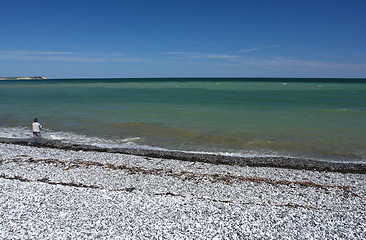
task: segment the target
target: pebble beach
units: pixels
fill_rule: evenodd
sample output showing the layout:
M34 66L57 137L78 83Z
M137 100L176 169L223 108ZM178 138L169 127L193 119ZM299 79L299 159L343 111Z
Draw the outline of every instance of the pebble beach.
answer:
M179 160L127 154L95 151L71 150L6 143L0 143L0 239L7 239L366 239L366 175L362 173L352 173L269 167L263 166L243 166Z

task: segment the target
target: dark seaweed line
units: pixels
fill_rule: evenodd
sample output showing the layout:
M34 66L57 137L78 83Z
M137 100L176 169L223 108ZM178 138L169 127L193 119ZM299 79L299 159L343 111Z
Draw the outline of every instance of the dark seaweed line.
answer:
M268 206L276 207L299 208L313 210L317 210L335 212L351 212L348 210L336 210L328 208L317 208L312 206L306 205L290 204L292 203L282 204L277 204L271 205L270 202L268 204L264 204L249 202L242 202L236 203L232 201L216 199L205 197L200 197L192 195L195 199L214 202L227 204L244 205L253 205L265 207L270 207ZM113 191L126 192L132 193L137 188L128 188L113 190L106 189L98 186L88 185L83 184L79 183L75 183L51 182L49 179L45 178L37 180L31 180L23 177L17 176L10 177L3 174L0 177L0 178L8 180L17 180L21 182L38 182L53 185L58 185L70 187L85 188L89 189ZM151 195L158 196L166 196L186 198L187 196L170 192L165 193L155 193ZM350 211L359 214L364 214L364 211Z
M98 186L92 185L86 185L81 183L67 182L69 183L59 182L53 182L46 178L39 179L35 180L33 180L19 176L12 176L14 177L6 176L5 174L1 174L0 177L1 178L9 180L17 180L23 182L39 182L48 184L53 185L58 185L72 187L83 188L92 189L96 189L103 190L104 188ZM135 188L123 188L125 189L120 189L114 191L124 191L131 192L135 190Z
M183 181L193 181L197 183L201 181L207 180L213 183L221 182L230 186L233 182L237 182L241 183L246 182L264 183L274 185L287 185L285 186L297 185L303 187L319 188L328 191L329 188L334 188L344 191L344 197L354 196L352 197L360 197L359 195L353 192L351 188L347 186L331 185L325 185L307 181L272 180L272 179L257 177L248 177L225 174L202 174L186 171L182 171L179 173L175 173L170 169L146 169L134 166L129 166L126 164L120 165L104 164L92 161L75 160L68 162L56 159L34 159L28 156L20 155L12 159L7 159L16 162L41 163L61 165L65 170L69 170L83 166L86 167L91 167L91 166L104 168L112 170L120 170L125 171L129 174L138 174L138 173L147 175L168 176L178 178ZM27 156L27 160L23 158Z

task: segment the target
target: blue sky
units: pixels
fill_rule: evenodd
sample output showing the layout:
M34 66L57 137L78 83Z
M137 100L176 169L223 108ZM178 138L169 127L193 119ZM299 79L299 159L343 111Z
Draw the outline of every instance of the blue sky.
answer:
M2 0L0 11L0 76L45 76L49 78L152 77L361 77L366 78L366 1L362 0L261 0L245 1L227 0L223 1L189 0L174 1L150 0L119 1L69 0Z

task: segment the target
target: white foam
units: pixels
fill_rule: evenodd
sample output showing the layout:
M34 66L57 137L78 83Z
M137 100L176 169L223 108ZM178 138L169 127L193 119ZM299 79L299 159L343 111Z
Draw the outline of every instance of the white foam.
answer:
M125 138L117 139L106 139L104 138L87 136L82 134L77 134L69 132L49 132L48 134L48 138L52 140L58 140L64 143L80 144L91 145L101 147L111 148L126 147L132 147L137 148L140 146L134 142L141 140L140 139L140 137Z
M91 145L100 147L113 148L123 147L138 148L150 148L149 146L145 146L137 144L136 142L141 140L140 137L136 137L116 139L113 140L96 137L92 137L81 134L78 134L70 132L53 131L49 129L44 128L42 132L43 138L53 140L57 140L66 143L78 144ZM0 137L5 138L25 139L29 138L33 138L32 130L25 127L2 127L0 130Z
M200 151L202 152L194 151L183 151L181 152L196 154L218 155L222 156L235 157L244 157L248 158L253 157L277 157L281 155L274 153L260 153L255 151L251 151L231 152L212 152Z
M33 137L33 135L31 131L31 129L28 129L24 127L11 127L5 128L7 127L4 127L0 128L0 137L5 138L29 138Z

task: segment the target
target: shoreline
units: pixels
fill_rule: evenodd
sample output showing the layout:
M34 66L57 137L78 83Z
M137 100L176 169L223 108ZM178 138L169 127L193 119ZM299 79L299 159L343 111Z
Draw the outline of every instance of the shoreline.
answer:
M344 173L351 173L366 174L366 164L362 163L336 162L324 161L312 159L274 156L243 157L200 153L193 153L181 151L165 150L155 150L131 148L106 148L88 145L63 143L60 141L50 140L44 139L43 143L39 145L35 145L32 139L22 139L0 138L0 143L21 145L24 146L33 146L43 148L79 151L115 153L139 156L158 158L171 159L183 161L209 163L219 165L219 164L236 166L263 167L292 169L318 171L324 171Z

